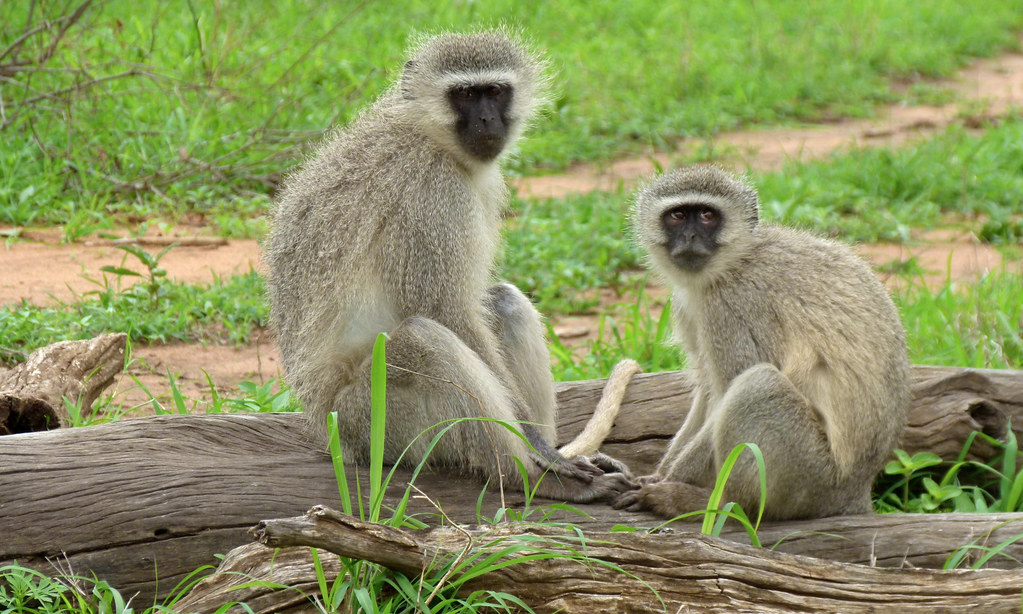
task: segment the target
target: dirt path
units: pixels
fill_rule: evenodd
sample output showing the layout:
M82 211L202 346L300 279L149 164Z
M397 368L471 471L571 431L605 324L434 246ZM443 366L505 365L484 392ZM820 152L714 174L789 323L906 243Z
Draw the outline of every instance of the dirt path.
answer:
M1023 54L1014 53L976 62L965 69L954 79L936 84L958 91L963 100L943 106L906 107L897 105L878 109L876 119L852 120L795 128L740 131L718 134L714 145L735 153L726 163L761 170L776 170L789 160L804 160L859 146L893 146L932 136L954 122L970 123L1004 115L1014 107L1023 106ZM16 303L25 299L37 305L72 300L103 282L102 266L125 266L143 273L143 266L108 243L84 241L68 245L59 243L59 233L53 231L27 232L0 251L0 305ZM167 394L167 372L175 374L183 394L190 399L207 399L210 395L204 369L222 393L235 395L239 381L265 381L279 376L280 359L265 334L256 343L242 348L180 344L138 347L129 373L157 396ZM916 257L923 268L937 272L934 279L942 279L950 262L952 279L971 280L1001 264L1001 255L967 235L939 232L921 236L919 245L864 245L860 251L876 265ZM659 153L602 164L578 164L562 174L516 180L512 184L521 196L547 197L617 188L619 181L631 186L654 171L654 162L667 168L673 155ZM160 263L173 279L195 283L209 282L215 276L226 276L259 268L259 245L254 241L235 240L213 247L175 247ZM129 377L122 377L115 388L117 403L129 407L145 403L150 397ZM568 337L583 337L592 332L593 318L567 317L555 322L557 330ZM706 144L697 140L683 142L678 153L684 154ZM160 247L145 247L156 252Z
M714 138L714 148L734 153L723 162L738 168L746 167L760 171L778 170L787 162L820 158L837 151L859 147L896 146L933 136L955 122L964 122L971 126L982 125L986 120L1003 116L1012 108L1023 106L1023 53L1010 53L991 59L979 60L965 68L954 79L935 81L933 85L955 91L962 99L942 106L912 106L892 105L879 107L873 119L844 119L828 124L789 128L737 131L721 133ZM654 153L641 158L622 159L608 164L579 163L563 174L521 179L513 182L520 195L530 197L555 197L598 190L612 191L623 181L628 187L655 170L655 164L668 168L673 158L693 152L707 144L701 138L683 141L676 154Z

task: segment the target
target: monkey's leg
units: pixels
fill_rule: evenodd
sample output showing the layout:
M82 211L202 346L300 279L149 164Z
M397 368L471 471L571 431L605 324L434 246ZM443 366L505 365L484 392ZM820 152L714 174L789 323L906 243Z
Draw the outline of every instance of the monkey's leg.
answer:
M718 467L737 444L756 443L764 456L767 489L765 515L777 519L817 517L839 513L864 513L870 510L869 483L855 484L840 479L828 439L817 413L788 379L774 365L758 364L748 369L734 379L721 402L714 421L714 454ZM753 453L743 452L728 481L725 492L726 500L738 502L749 515L755 514L759 506L760 491L758 470Z
M707 421L708 400L706 395L700 387L694 390L693 403L681 427L672 439L657 468L654 475L641 477L641 482L659 481L673 474L672 467L677 463L696 464L692 460L684 461L683 457L700 459L705 454L694 445L690 451L686 451L687 445L695 439L697 435L704 427ZM707 470L708 464L702 463L698 468L684 469L685 477L694 477L703 475ZM703 436L709 438L709 432Z
M413 317L405 320L391 332L387 347L388 374L385 461L395 462L406 446L415 439L403 461L416 465L425 456L438 424L463 418L486 418L504 421L518 429L511 395L491 369L451 330L429 318ZM466 420L449 429L429 454L431 464L460 468L489 477L495 482L500 475L506 484L521 484L513 456L521 461L534 484L543 476L537 492L546 496L580 502L614 497L626 487L616 475L596 475L570 471L555 473L560 466L549 472L549 462L531 450L518 434L501 425L482 420ZM339 402L343 403L344 441L349 445L367 447L369 416L369 358L361 367L358 379L340 395Z
M513 423L516 419L509 393L487 365L450 330L432 319L413 317L405 320L389 333L387 345L387 411L385 460L393 463L411 442L411 446L403 461L411 465L419 463L427 453L429 443L446 421L480 417ZM462 468L494 478L501 473L507 476L517 473L511 455L528 462L529 449L519 436L498 424L477 420L469 420L452 427L429 453L429 463ZM364 448L368 448L370 377L371 359L367 358L361 366L356 380L339 395L339 405L344 407L343 421L348 425L346 443Z
M525 419L536 424L522 426L525 433L534 428L542 440L539 445L535 437L529 439L548 460L556 460L557 453L553 446L556 441L557 403L542 317L529 300L518 288L511 284L501 282L488 289L485 304L492 318L491 327L497 339L500 352L530 413ZM604 454L597 453L586 457L600 472L630 475L625 464ZM548 447L539 448L545 443L553 444Z
M526 296L513 284L501 283L490 287L484 299L484 304L502 361L512 381L511 385L523 401L525 414L518 418L524 422L520 428L540 455L552 463L556 470L568 471L569 467L555 448L557 408L549 355L541 316ZM575 468L595 475L602 472L596 467L585 466Z
M497 338L500 352L531 414L523 419L535 423L542 437L550 442L554 443L557 408L549 355L541 316L526 296L513 284L501 283L489 288L485 300L485 306L492 317L491 326Z

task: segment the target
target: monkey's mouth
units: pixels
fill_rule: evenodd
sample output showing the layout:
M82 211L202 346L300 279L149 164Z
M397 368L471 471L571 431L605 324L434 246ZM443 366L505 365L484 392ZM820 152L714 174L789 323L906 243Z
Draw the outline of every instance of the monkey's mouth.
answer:
M497 157L503 149L504 145L504 140L501 136L489 134L479 134L472 142L468 148L471 154L481 160L485 161L489 161Z
M701 270L709 262L711 255L706 253L702 253L694 251L683 251L685 252L673 253L671 255L672 260L677 267L683 270L694 272Z

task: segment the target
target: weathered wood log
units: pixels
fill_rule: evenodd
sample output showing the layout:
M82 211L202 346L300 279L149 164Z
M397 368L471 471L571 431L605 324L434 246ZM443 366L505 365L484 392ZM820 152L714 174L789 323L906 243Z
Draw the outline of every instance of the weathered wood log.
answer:
M15 561L52 572L46 559L66 556L76 573L94 573L130 594L140 592L138 603L169 592L181 577L245 541L245 529L261 519L294 516L317 504L340 505L329 459L305 438L300 415L163 416L89 427L0 437L0 564ZM818 555L833 550L841 560L892 565L940 566L953 548L986 538L991 545L1021 532L1016 525L996 528L1010 517L983 515L907 516L899 515L774 524L761 528L762 541L769 544L790 533L803 532L781 543L780 550ZM952 459L972 428L982 429L993 435L1003 434L1008 417L1023 425L1023 373L918 367L915 372L917 399L902 443L910 450L938 449ZM641 472L652 467L688 408L686 373L638 375L627 392L622 412L605 447ZM475 523L480 482L443 473L423 475L416 482L457 521ZM559 384L562 417L559 440L568 441L582 428L598 397L602 381ZM614 524L655 527L660 521L649 516L615 511L603 505L577 505L591 517L560 515L587 530L605 530ZM502 503L493 484L482 505L482 513L492 516ZM435 523L435 509L416 500L409 510ZM399 470L388 496L392 504L410 474ZM508 494L506 504L521 508L522 495ZM920 402L942 405L944 413L936 413ZM1023 559L1023 552L1016 544L1006 552Z
M1010 418L1017 435L1023 435L1023 371L975 369L916 365L913 369L913 399L900 447L910 453L931 451L946 459L955 459L972 431L980 431L996 439L1004 440ZM633 471L644 473L652 470L690 407L693 384L687 371L636 375L626 393L620 417L602 450L610 455L629 457ZM559 440L563 443L569 441L582 430L600 393L604 380L559 383L558 399L561 410L559 421ZM979 439L973 444L968 459L979 460L991 458L993 451L990 445Z
M292 588L280 589L270 585L238 587L255 579L302 587L305 595L316 595L316 577L307 550L293 547L306 546L376 563L411 578L434 573L458 558L470 543L474 553L507 547L509 541L528 535L528 549L509 558L520 561L469 580L458 591L463 595L482 589L513 594L537 611L589 614L627 612L809 612L972 612L1018 612L1023 570L939 571L916 569L884 569L780 553L692 533L676 534L613 533L587 534L584 550L576 534L550 527L501 526L454 529L447 527L425 532L406 531L360 520L319 506L301 517L261 521L250 533L266 546L289 548L285 553L245 546L231 553L216 574L202 581L178 606L187 611L212 612L227 601L243 600L257 612L309 612L311 603ZM521 557L542 550L584 552L589 563L564 557L536 561ZM336 560L329 560L328 573L339 574ZM616 564L618 570L598 562Z
M127 334L118 333L104 335L88 340L59 342L39 349L32 353L25 362L5 371L0 371L0 435L31 432L69 426L71 420L63 398L79 406L82 418L90 415L93 403L102 391L112 384L114 376L123 371Z

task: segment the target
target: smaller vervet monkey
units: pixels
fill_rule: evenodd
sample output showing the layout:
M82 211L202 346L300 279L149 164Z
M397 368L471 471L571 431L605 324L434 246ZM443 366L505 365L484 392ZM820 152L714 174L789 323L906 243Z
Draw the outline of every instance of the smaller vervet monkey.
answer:
M651 268L671 283L674 336L685 350L697 382L693 405L654 474L640 478L641 488L622 494L614 506L631 510L648 509L667 518L704 508L722 462L737 444L754 443L762 450L766 468L766 517L778 520L870 512L872 481L900 438L910 398L909 367L904 333L896 309L869 267L844 245L792 229L759 223L758 196L753 186L715 167L691 167L664 174L638 193L633 213L637 241L648 251ZM738 502L748 513L755 513L760 501L759 475L753 454L744 451L726 483L725 500Z

